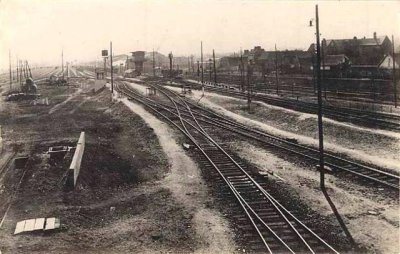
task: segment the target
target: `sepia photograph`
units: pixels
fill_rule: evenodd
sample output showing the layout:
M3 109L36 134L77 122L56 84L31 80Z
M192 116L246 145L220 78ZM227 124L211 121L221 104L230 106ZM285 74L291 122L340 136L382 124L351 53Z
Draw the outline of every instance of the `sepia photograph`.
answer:
M400 0L114 0L0 0L0 254L164 253L179 254L307 253L318 254L400 254Z

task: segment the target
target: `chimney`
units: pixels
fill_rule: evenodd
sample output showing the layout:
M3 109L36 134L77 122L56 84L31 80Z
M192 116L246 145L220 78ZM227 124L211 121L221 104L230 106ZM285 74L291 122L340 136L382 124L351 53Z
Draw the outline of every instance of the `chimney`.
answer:
M377 39L377 35L375 31L373 34L375 41Z
M322 44L325 48L327 46L326 43L326 39L324 38L323 37Z

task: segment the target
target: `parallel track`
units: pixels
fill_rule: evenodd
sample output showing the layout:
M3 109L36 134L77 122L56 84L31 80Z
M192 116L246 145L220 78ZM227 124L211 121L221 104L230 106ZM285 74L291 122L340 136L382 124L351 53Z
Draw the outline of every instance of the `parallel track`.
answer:
M229 189L231 194L240 206L247 219L246 222L250 223L259 240L257 244L262 244L266 252L271 253L295 253L299 252L304 253L336 253L338 252L300 221L273 197L266 191L264 187L253 178L245 169L240 162L236 160L213 139L209 133L207 133L197 120L188 104L178 96L163 90L163 94L173 103L169 107L151 100L135 92L122 83L117 82L116 89L119 93L123 94L141 103L168 121L176 127L188 137L202 155L202 162L210 166L219 176Z
M328 105L324 105L323 109L325 117L331 118L336 120L358 124L369 127L395 131L400 131L400 115L389 114L358 110L347 108L340 108ZM314 114L317 112L317 105L313 103L298 101L291 99L273 97L266 94L257 93L252 95L252 98L269 104L287 108L302 112ZM246 93L240 91L218 87L219 86L205 85L205 90L207 90L240 97L247 97ZM198 89L202 86L198 84L181 80L181 83L190 85Z
M267 146L273 147L285 152L307 160L316 165L319 161L319 150L315 148L299 144L296 142L281 138L261 131L236 122L228 118L190 102L184 102L191 107L191 114L195 115L198 121L208 125L214 126L243 136L250 139L258 141ZM325 164L333 170L333 174L341 174L348 178L358 179L391 189L397 192L400 188L400 175L393 173L396 170L389 170L366 165L329 152L325 152ZM158 85L147 83L157 89L164 89L164 92L172 92ZM182 115L189 114L185 107L181 111ZM163 106L168 107L168 105Z

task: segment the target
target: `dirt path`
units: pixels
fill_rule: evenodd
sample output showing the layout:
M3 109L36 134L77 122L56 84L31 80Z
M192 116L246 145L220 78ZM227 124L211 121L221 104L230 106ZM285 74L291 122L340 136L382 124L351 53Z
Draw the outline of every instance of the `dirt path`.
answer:
M233 241L232 233L228 227L227 221L215 210L206 207L206 203L210 198L207 192L207 188L201 178L200 172L195 163L184 152L181 146L176 143L173 130L167 125L148 112L141 106L131 102L126 99L122 99L123 103L129 107L134 112L142 117L149 126L153 128L158 138L163 150L167 156L170 163L170 172L164 179L160 181L160 184L171 191L177 202L183 205L193 216L194 227L200 244L194 253L231 253L235 251L235 245Z

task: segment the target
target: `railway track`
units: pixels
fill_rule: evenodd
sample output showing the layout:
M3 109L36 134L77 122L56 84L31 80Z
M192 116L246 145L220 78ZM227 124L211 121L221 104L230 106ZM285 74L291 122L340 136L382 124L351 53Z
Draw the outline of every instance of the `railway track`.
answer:
M312 165L317 165L319 162L319 150L313 147L300 144L293 140L284 139L247 126L236 122L226 117L220 115L212 111L190 102L185 102L191 109L190 113L187 108L181 109L181 115L186 116L192 114L196 116L197 121L207 125L223 129L229 131L258 142L268 147L280 150L286 154L297 156L302 159L307 161ZM334 171L329 173L348 179L348 178L369 184L370 183L378 187L385 187L398 193L400 186L400 175L391 173L396 171L376 167L363 164L333 153L325 152L324 157L326 166L330 167ZM163 89L163 93L172 93L171 91L158 85L147 83L157 89ZM124 88L129 90L129 87ZM168 108L168 105L163 106Z
M339 108L328 105L323 105L324 117L326 117L341 121L348 122L373 128L376 128L394 131L400 131L400 117L399 115L357 110L348 108ZM317 105L313 103L299 101L292 99L274 97L264 94L257 93L252 95L252 98L269 104L286 108L306 113L316 114L317 110ZM205 85L205 90L221 93L243 98L248 96L246 93L234 89L226 88L210 85ZM184 84L193 86L197 89L201 89L201 85L192 82L182 81L180 82Z
M326 78L327 86L323 88L323 93L327 95L330 99L336 99L344 101L375 103L389 105L393 105L393 99L392 84L388 85L389 80L379 79L373 79L375 80L366 79L348 78L343 80L332 78ZM310 97L315 96L315 91L312 84L312 77L289 77L281 76L278 89L280 95L287 95L305 97ZM276 94L276 76L267 76L265 79L255 78L254 82L257 86L256 91L263 93ZM238 88L240 87L242 83L240 75L232 78L223 74L220 74L218 79L220 84L224 84ZM339 82L343 81L348 82L355 82L352 84L350 83L350 87L346 86L336 86L333 82L335 81ZM213 80L209 80L208 75L205 75L205 82L213 82ZM356 82L360 82L362 88L354 87ZM187 78L197 79L197 76L192 76Z
M220 180L228 188L229 192L241 209L241 213L246 219L240 223L250 225L252 229L252 233L249 237L257 237L253 244L254 249L262 247L265 252L272 253L295 253L299 252L304 253L339 253L298 219L271 195L267 192L262 183L260 183L251 175L246 170L241 162L235 159L223 148L211 136L203 127L199 122L195 113L191 111L190 105L178 95L160 90L170 101L170 106L150 100L134 91L121 82L116 82L116 90L120 93L141 103L165 119L181 131L196 147L201 157L201 162L218 175Z

